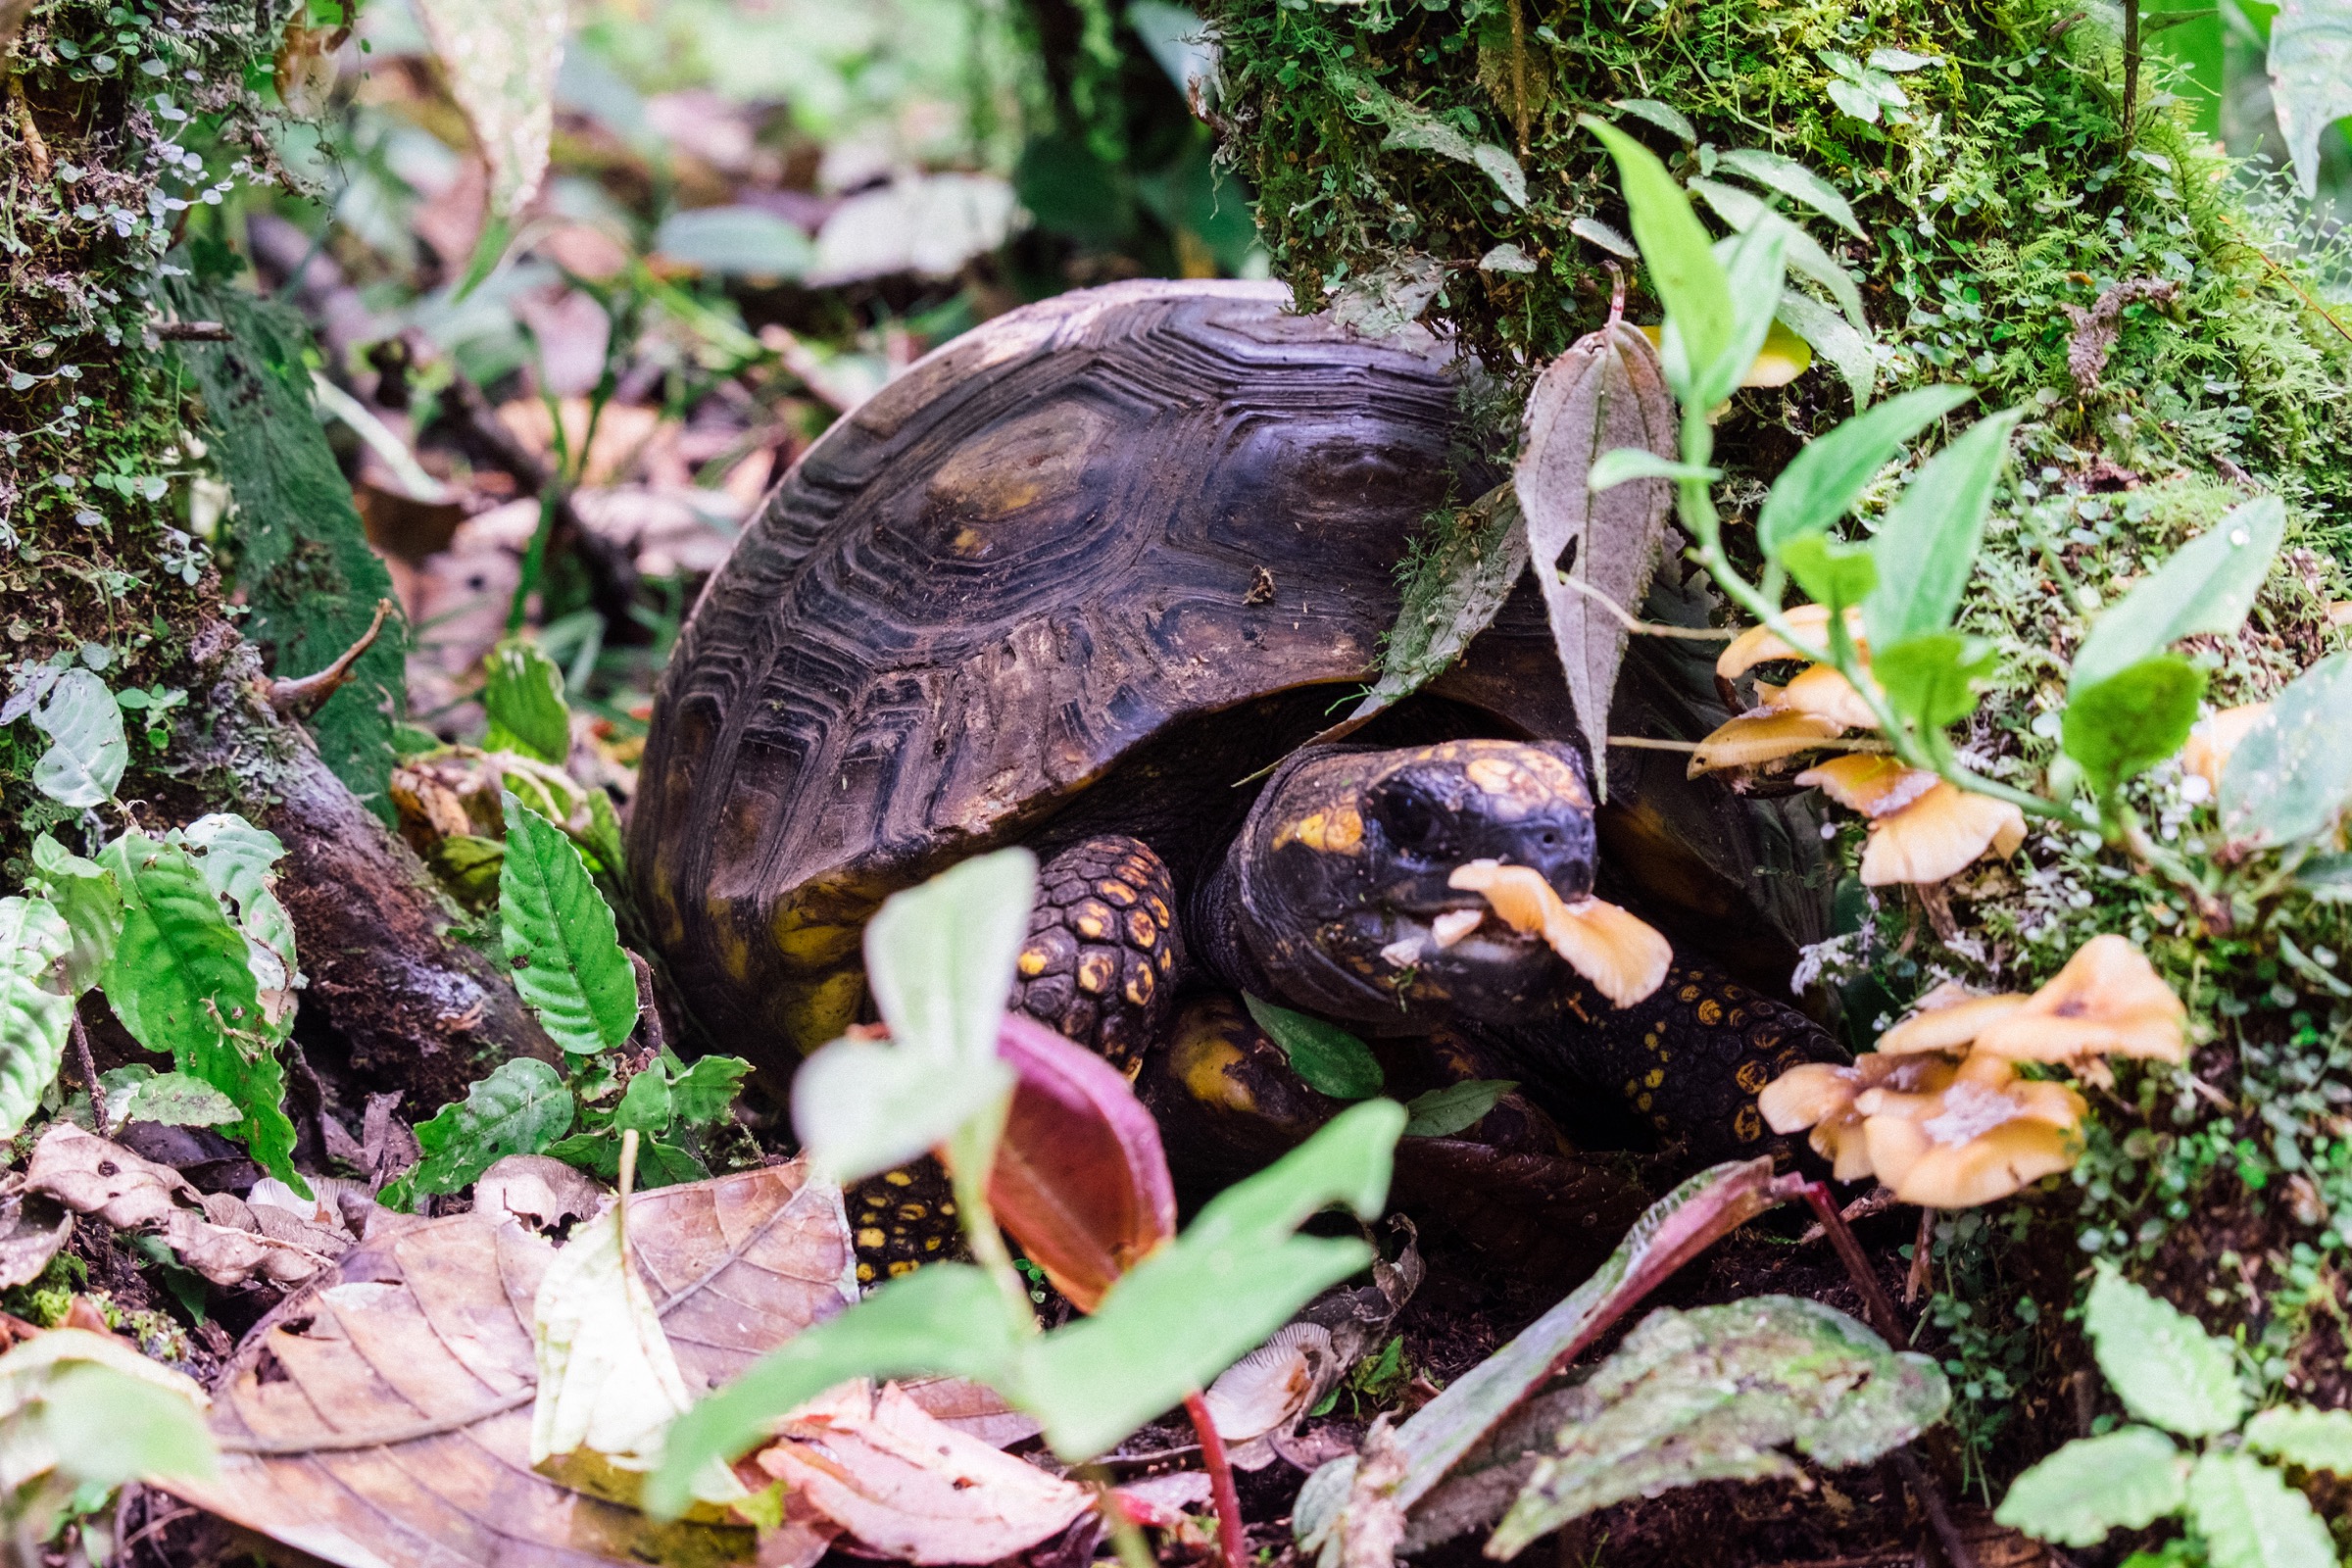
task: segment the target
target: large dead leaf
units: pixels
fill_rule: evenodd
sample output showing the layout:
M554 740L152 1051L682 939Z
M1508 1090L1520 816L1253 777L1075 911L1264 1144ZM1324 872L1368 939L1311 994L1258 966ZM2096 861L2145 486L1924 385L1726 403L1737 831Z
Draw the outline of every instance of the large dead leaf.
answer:
M566 1488L528 1466L536 1373L530 1325L536 1293L558 1248L502 1209L433 1220L358 1249L245 1342L217 1392L213 1425L223 1451L219 1481L178 1489L191 1501L335 1564L394 1568L511 1562L717 1563L751 1556L750 1529L689 1522L659 1527L633 1509ZM811 1181L798 1162L639 1194L630 1204L630 1250L691 1393L730 1380L758 1355L855 1300L854 1259L838 1188Z
M894 1383L875 1393L868 1385L853 1383L802 1407L781 1427L779 1441L758 1455L759 1466L784 1483L789 1495L808 1504L873 1549L919 1564L978 1564L998 1561L1059 1533L1093 1502L1090 1491L1004 1453L936 1420Z
M1607 743L1609 704L1628 637L1626 618L1637 613L1654 567L1673 494L1663 479L1635 479L1594 494L1587 485L1595 460L1616 448L1642 449L1671 462L1677 452L1676 416L1655 350L1642 332L1614 320L1578 341L1541 374L1529 398L1514 484L1532 558L1581 727L1596 759ZM1606 768L1595 767L1595 782L1605 799ZM1621 608L1624 617L1593 602L1596 595Z

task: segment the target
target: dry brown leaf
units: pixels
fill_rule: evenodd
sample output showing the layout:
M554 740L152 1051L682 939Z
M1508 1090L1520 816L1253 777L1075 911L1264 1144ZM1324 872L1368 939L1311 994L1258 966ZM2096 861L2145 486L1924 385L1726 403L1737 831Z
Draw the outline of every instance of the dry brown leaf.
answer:
M52 1198L13 1190L0 1197L0 1290L26 1284L41 1274L49 1261L73 1235L74 1216Z
M1093 1502L1088 1491L937 1422L893 1383L876 1394L866 1385L849 1385L800 1408L783 1426L777 1442L758 1455L760 1467L784 1482L786 1489L843 1526L868 1547L918 1564L993 1563L1059 1533Z
M212 1426L224 1451L216 1483L176 1489L190 1501L332 1563L378 1568L449 1568L486 1563L718 1562L752 1557L750 1528L684 1523L659 1527L634 1510L537 1476L526 1465L536 1373L529 1324L536 1291L556 1245L512 1218L477 1210L421 1224L360 1248L244 1343L218 1387ZM799 1162L640 1194L631 1201L631 1249L690 1390L698 1394L735 1376L755 1357L856 1299L851 1244L837 1187L809 1181Z
M1542 372L1529 398L1514 484L1535 567L1580 725L1596 758L1605 744L1611 698L1629 634L1625 619L1592 601L1595 594L1637 615L1654 568L1672 500L1672 487L1663 479L1637 479L1595 494L1586 484L1595 460L1613 449L1638 448L1671 461L1677 454L1675 407L1653 347L1641 332L1615 321L1580 339ZM1594 787L1606 798L1606 768L1594 768Z
M325 1268L349 1240L287 1216L276 1234L269 1231L238 1199L209 1202L179 1173L63 1121L53 1124L36 1147L24 1182L26 1192L47 1195L76 1213L91 1214L117 1230L154 1232L186 1264L217 1285L231 1285L259 1276L283 1284L301 1283Z
M548 1155L509 1155L493 1163L474 1184L473 1210L500 1219L513 1218L533 1231L556 1232L565 1221L593 1217L612 1196L610 1191L574 1167Z

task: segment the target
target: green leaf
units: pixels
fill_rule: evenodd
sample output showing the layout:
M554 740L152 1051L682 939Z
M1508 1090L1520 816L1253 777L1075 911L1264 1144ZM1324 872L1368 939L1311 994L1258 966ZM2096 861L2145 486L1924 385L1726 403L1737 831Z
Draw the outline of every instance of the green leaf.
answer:
M2245 1447L2274 1457L2285 1464L2352 1478L2352 1409L2321 1409L2306 1405L2273 1407L2257 1413L2244 1428Z
M2352 854L2313 855L2303 860L2297 870L2296 883L2313 897L2324 903L2352 902Z
M662 1069L658 1062L631 1077L614 1111L612 1125L614 1131L636 1130L648 1136L666 1130L672 1119L671 1093Z
M71 669L58 676L44 700L29 712L32 724L52 742L35 762L31 779L37 789L63 806L79 808L93 808L113 798L127 762L128 751L121 711L103 680L85 669Z
M1869 239L1845 198L1821 175L1790 159L1759 149L1736 148L1718 153L1718 165L1816 211L1861 240Z
M1686 405L1711 409L1738 389L1769 338L1784 290L1787 240L1793 228L1776 216L1766 215L1747 230L1728 242L1726 280L1734 308L1734 330L1713 361L1694 372ZM1670 313L1662 333L1660 357L1669 367L1678 348L1678 328Z
M134 1480L208 1479L215 1473L214 1441L190 1396L109 1365L72 1361L61 1365L42 1391L37 1431L55 1457L57 1471L79 1486L107 1492Z
M2100 1366L2129 1411L2138 1419L2186 1437L2210 1436L2234 1429L2246 1407L2230 1345L2207 1334L2193 1319L2104 1266L2087 1297L2084 1322Z
M187 1073L176 1071L150 1076L138 1083L127 1097L121 1113L125 1118L167 1125L193 1126L218 1126L236 1121L240 1114L234 1102L213 1086ZM115 1115L110 1095L110 1118Z
M1975 685L1989 678L1997 666L1997 653L1988 641L1949 631L1939 631L1905 639L1873 654L1871 671L1896 713L1926 731L1939 729L1973 713L1979 705Z
M74 1003L62 993L59 966L71 948L72 934L65 920L45 899L13 897L0 899L0 1139L14 1138L39 1104L42 1096L57 1075L69 1036Z
M1398 148L1428 152L1481 170L1515 208L1527 206L1527 187L1524 170L1506 150L1492 143L1476 142L1444 119L1392 93L1363 72L1336 65L1327 68L1327 79L1343 102L1380 122L1389 130L1382 149Z
M1705 1481L1796 1475L1797 1467L1778 1449L1786 1444L1829 1468L1864 1463L1906 1442L1941 1418L1950 1401L1944 1376L1930 1357L1891 1350L1865 1326L1820 1302L1783 1296L1765 1296L1687 1312L1666 1309L1653 1313L1563 1402L1552 1453L1543 1455L1485 1548L1487 1556L1505 1560L1563 1524L1617 1502Z
M2075 659L2069 684L2077 691L2165 650L2175 641L2193 634L2232 634L2247 614L2268 573L2284 532L2284 509L2278 497L2261 497L2233 508L2211 529L2188 543L2095 620Z
M573 1097L552 1066L534 1058L516 1057L504 1062L470 1086L465 1101L447 1105L414 1130L423 1158L385 1192L381 1200L389 1207L411 1209L417 1198L459 1192L497 1160L509 1155L546 1152L573 1124Z
M1830 291L1848 322L1859 331L1867 331L1867 319L1860 291L1851 273L1800 228L1790 225L1787 241L1788 267ZM1733 230L1743 233L1772 210L1766 202L1745 190L1707 179L1693 177L1688 188L1702 198Z
M2317 196L2322 134L2329 124L2352 113L2352 15L2339 0L2282 0L2271 24L2268 62L2274 106L2301 192L2307 200Z
M2178 753L2193 725L2206 685L2206 672L2176 654L2159 654L2071 694L2063 713L2062 750L2084 767L2095 790L2102 795Z
M943 1143L975 1117L1001 1112L1013 1084L1011 1071L997 1057L996 1041L1035 889L1036 861L1017 848L967 860L916 888L892 896L868 924L864 938L868 984L890 1033L889 1044L844 1038L823 1048L800 1067L793 1085L793 1120L814 1165L832 1180L853 1181L891 1167Z
M1320 1019L1246 995L1244 1001L1252 1019L1284 1052L1294 1069L1310 1088L1335 1100L1354 1101L1378 1094L1385 1083L1383 1071L1367 1047L1352 1034Z
M548 163L557 72L566 31L566 12L560 0L422 0L416 8L453 97L464 114L489 171L488 213L494 220L513 221L539 188Z
M2131 1426L2102 1436L2069 1443L2017 1477L1995 1514L1996 1522L2042 1540L2080 1547L2095 1545L2115 1529L2139 1529L2184 1506L2188 1461L2164 1434L2143 1426Z
M491 750L511 750L560 766L568 758L570 742L569 715L564 698L563 672L536 643L524 638L511 637L497 644L485 660L486 679L482 698L490 725L484 743Z
M1669 131L1687 144L1695 145L1698 139L1695 128L1682 113L1662 101L1643 98L1613 100L1611 107L1656 125Z
M199 819L180 832L183 843L201 852L196 863L213 891L235 907L240 928L247 939L249 965L253 970L268 1036L277 1042L290 1035L295 1011L294 987L298 973L293 923L274 894L274 867L286 853L280 840L236 815L216 813Z
M741 1082L751 1071L751 1063L740 1058L714 1055L703 1057L669 1081L673 1111L680 1122L694 1126L721 1124L731 1115Z
M1686 406L1712 407L1695 396L1700 372L1716 365L1739 334L1739 317L1729 279L1714 255L1711 242L1682 189L1655 156L1619 128L1586 115L1580 121L1604 142L1618 166L1636 239L1666 312L1668 344L1662 356L1670 383Z
M516 989L537 1014L548 1033L567 1054L586 1054L618 1048L628 1040L637 1023L639 1006L635 973L618 942L614 914L597 890L578 850L562 830L508 793L503 797L508 839L500 873L500 917L503 940Z
M2005 462L2009 435L2023 414L2012 408L1977 421L1923 466L1880 526L1872 545L1880 585L1864 604L1865 627L1875 649L1947 628L1955 613L1976 560L1996 480Z
M1646 479L1688 480L1710 483L1722 477L1722 471L1715 467L1680 463L1644 449L1626 447L1604 452L1592 465L1587 477L1587 489L1596 493L1630 482Z
M356 643L368 627L376 604L393 596L387 569L368 545L347 481L315 413L311 331L298 310L229 282L209 284L173 279L164 287L181 319L221 321L234 341L173 345L201 396L207 442L237 502L221 560L250 613L240 627L263 650L271 674L293 678L322 669ZM303 722L325 763L377 815L390 822L391 735L404 699L406 637L397 613L352 668L350 680Z
M1797 536L1826 530L1851 510L1873 479L1918 431L1976 395L1972 388L1939 384L1902 394L1845 421L1803 447L1774 483L1757 517L1759 546L1774 560Z
M2245 735L2230 757L2223 776L2220 803L2223 825L2233 837L2261 837L2274 845L2319 839L2330 833L2352 799L2352 727L2341 720L2352 708L2352 655L2337 654L2320 662L2287 686L2272 703L2271 711Z
M242 1120L229 1131L267 1171L306 1195L310 1189L290 1163L295 1131L281 1108L284 1074L262 1032L265 1022L245 936L229 919L203 874L186 851L133 834L126 834L108 847L104 858L123 898L124 927L102 983L117 1016L140 1046L172 1055L175 1065L223 1093L237 1105Z
M1879 370L1868 329L1856 327L1844 317L1792 288L1784 288L1775 320L1837 369L1846 385L1858 411L1868 409L1875 391Z
M1812 601L1840 610L1864 600L1875 588L1879 580L1876 561L1870 547L1844 544L1822 533L1806 533L1787 541L1778 559Z
M96 862L71 854L44 833L33 841L32 856L38 886L65 920L73 936L65 959L66 977L75 997L97 984L118 943L123 920L122 899L112 873Z
M2187 1515L2204 1540L2211 1568L2335 1568L2336 1558L2328 1528L2301 1494L2289 1487L2277 1471L2242 1453L2209 1451L2199 1458L2187 1483Z
M1405 1103L1408 1118L1402 1137L1446 1138L1477 1124L1503 1096L1518 1086L1515 1080L1467 1080L1425 1093Z

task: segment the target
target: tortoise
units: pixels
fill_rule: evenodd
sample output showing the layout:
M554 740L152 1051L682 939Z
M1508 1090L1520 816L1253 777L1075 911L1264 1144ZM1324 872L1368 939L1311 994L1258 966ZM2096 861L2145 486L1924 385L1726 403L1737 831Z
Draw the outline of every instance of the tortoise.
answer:
M1493 485L1498 471L1465 437L1462 370L1435 341L1361 338L1327 318L1293 315L1278 284L1152 281L1074 292L999 317L942 347L828 429L784 477L701 596L660 685L629 830L629 872L654 944L710 1036L776 1075L858 1018L861 928L885 897L969 856L1015 842L1033 847L1044 868L1012 1003L1133 1071L1167 1035L1178 995L1243 992L1385 1039L1443 1036L1577 1129L1624 1112L1631 1133L1679 1137L1700 1157L1755 1151L1767 1142L1754 1095L1783 1066L1843 1054L1805 1013L1678 947L1667 983L1643 1003L1612 1008L1544 945L1491 919L1457 936L1479 898L1449 886L1451 869L1477 858L1535 867L1566 900L1592 890L1598 857L1590 762L1530 580L1448 672L1341 745L1305 747L1336 701L1361 689L1400 606L1396 565L1429 518ZM1762 918L1720 889L1679 902L1690 933L1748 941Z

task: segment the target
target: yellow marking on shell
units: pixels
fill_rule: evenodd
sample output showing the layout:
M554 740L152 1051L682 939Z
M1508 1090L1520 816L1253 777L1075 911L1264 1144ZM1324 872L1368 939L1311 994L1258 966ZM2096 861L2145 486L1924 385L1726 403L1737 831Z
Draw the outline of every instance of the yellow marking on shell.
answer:
M1080 989L1091 995L1101 996L1109 993L1115 978L1115 966L1111 954L1096 952L1083 955L1076 968L1076 980Z
M1743 1105L1735 1117L1735 1128L1737 1136L1741 1143L1758 1142L1764 1131L1758 1107L1751 1105Z
M1124 907L1134 906L1138 896L1133 888L1121 880L1106 877L1095 883L1095 891L1098 896L1108 902Z
M887 1239L883 1230L877 1227L863 1227L857 1232L856 1241L858 1246L870 1250L879 1249L885 1245Z
M950 549L958 556L975 557L984 552L987 541L983 535L968 525L958 529L950 542Z
M839 1038L855 1020L866 987L861 969L852 968L838 971L809 986L790 988L775 1014L780 1031L803 1054L810 1054L833 1039Z
M925 1238L923 1245L926 1251L936 1251L940 1250L943 1239L936 1235Z
M1078 906L1072 916L1071 926L1083 937L1091 941L1102 941L1110 934L1110 912L1099 904L1089 901Z
M1740 1064L1735 1074L1736 1083L1742 1092L1749 1094L1760 1094L1770 1081L1770 1075L1763 1063L1751 1060Z
M769 926L769 939L793 970L800 972L822 971L858 958L862 937L862 925L811 917L805 908L788 906L777 910Z
M912 1260L900 1260L888 1264L888 1272L892 1278L902 1277L914 1271L920 1265Z
M1150 915L1139 909L1129 911L1126 922L1126 930L1129 941L1138 948L1150 949L1158 941L1159 929Z
M1149 1004L1155 988L1155 983L1150 966L1139 966L1136 972L1130 976L1123 990L1124 997L1133 1005L1141 1007Z
M1637 1098L1636 1104L1639 1109L1646 1112L1652 1108L1652 1096L1646 1092Z
M1653 1068L1643 1078L1644 1087L1654 1090L1662 1085L1664 1078L1662 1069Z
M1712 998L1699 1003L1696 1009L1697 1019L1702 1026L1713 1027L1721 1023L1723 1016L1723 1007Z
M1272 847L1278 850L1296 841L1317 852L1346 854L1352 851L1360 844L1363 834L1362 819L1352 806L1343 806L1323 810L1317 810L1284 824L1276 833Z
M1041 948L1030 947L1022 949L1015 963L1019 974L1025 978L1035 978L1044 972L1050 960L1050 955Z
M912 1185L913 1179L910 1173L903 1170L892 1170L884 1174L883 1180L893 1186L906 1187Z
M915 1222L924 1219L929 1211L927 1205L919 1202L907 1202L899 1206L897 1214L900 1219L909 1222Z
M856 1274L859 1284L871 1284L875 1278L875 1272L871 1264L866 1262L859 1262L857 1266Z

